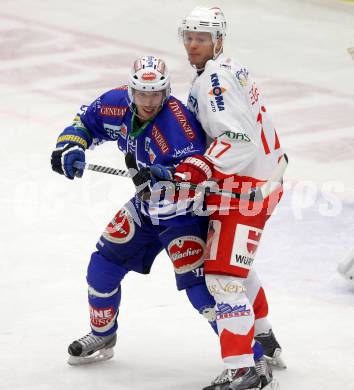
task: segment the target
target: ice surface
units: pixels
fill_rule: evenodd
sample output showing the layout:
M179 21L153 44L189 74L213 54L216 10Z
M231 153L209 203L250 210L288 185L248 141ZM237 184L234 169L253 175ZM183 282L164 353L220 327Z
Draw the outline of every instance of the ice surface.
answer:
M222 370L218 341L205 322L190 306L184 294L176 292L172 267L166 255L158 257L150 276L129 274L124 282L118 342L115 359L95 366L75 368L66 365L67 344L88 330L85 271L90 254L104 226L134 191L129 180L91 172L86 173L82 180L68 181L50 171L49 157L59 131L69 123L82 103L88 103L104 91L126 82L127 71L135 57L146 54L157 54L165 59L171 71L174 94L185 100L193 73L177 40L176 31L180 19L195 5L213 5L217 2L188 0L170 1L81 1L2 0L0 15L0 121L1 131L0 154L1 187L0 196L1 239L0 285L1 307L0 345L0 388L37 390L98 389L169 389L173 390L200 389ZM264 235L256 265L269 296L272 322L289 368L276 373L284 390L353 388L354 357L354 286L340 278L336 271L337 264L354 243L354 63L345 49L354 45L354 2L335 1L255 0L251 1L218 1L223 8L229 23L226 51L250 68L266 100L282 142L291 160L286 179L287 193ZM87 155L90 162L123 167L123 160L113 144L105 144Z

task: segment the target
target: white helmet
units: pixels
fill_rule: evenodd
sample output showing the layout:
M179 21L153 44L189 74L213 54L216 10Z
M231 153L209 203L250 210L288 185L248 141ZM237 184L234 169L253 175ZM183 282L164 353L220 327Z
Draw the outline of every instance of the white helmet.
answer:
M222 37L223 39L226 35L226 20L222 11L219 7L214 7L210 8L197 6L182 20L182 24L179 28L179 35L183 38L184 31L206 32L210 32L215 45L217 38Z
M153 56L145 56L137 59L134 63L129 77L128 86L128 92L131 103L133 101L133 90L148 92L165 91L164 102L170 95L170 77L165 63L163 60Z

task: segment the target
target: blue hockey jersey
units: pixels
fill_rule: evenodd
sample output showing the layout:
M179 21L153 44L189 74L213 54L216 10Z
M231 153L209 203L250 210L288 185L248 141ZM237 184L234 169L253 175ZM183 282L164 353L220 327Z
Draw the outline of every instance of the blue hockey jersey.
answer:
M58 139L58 146L67 143L75 143L80 145L85 149L106 141L116 141L119 149L124 153L130 152L134 154L139 168L147 167L153 164L175 165L188 156L196 154L204 154L206 141L204 132L191 112L176 97L170 96L153 120L149 122L139 135L132 134L133 128L132 122L133 116L128 95L127 87L123 86L105 93L88 106L81 107L82 112L75 117L73 124L65 129ZM160 223L177 224L186 223L185 219L193 218L191 214L191 203L179 210L177 205L163 199L157 204L152 204L144 201L142 209L143 213L151 218L154 223Z

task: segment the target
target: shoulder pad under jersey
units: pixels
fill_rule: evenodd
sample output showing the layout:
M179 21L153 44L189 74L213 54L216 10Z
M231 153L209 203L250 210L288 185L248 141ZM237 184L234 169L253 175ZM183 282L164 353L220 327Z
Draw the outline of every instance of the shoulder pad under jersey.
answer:
M129 100L127 88L123 86L109 91L100 96L95 102L95 107L98 114L103 117L108 117L123 118L129 106L130 101Z

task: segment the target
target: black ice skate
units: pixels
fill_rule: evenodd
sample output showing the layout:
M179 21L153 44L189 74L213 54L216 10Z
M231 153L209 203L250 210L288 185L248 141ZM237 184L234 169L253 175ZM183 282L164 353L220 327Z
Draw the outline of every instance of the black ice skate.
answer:
M68 364L73 365L79 365L91 363L108 360L114 356L113 348L116 343L116 335L115 333L109 336L104 337L100 336L96 336L90 333L85 336L77 340L70 344L68 348L68 352L70 356L68 360Z
M213 381L211 385L204 388L203 390L261 390L261 380L255 368L256 367L247 367L249 368L229 369L225 370Z
M279 383L272 377L271 369L269 368L265 359L263 358L256 362L256 367L251 367L236 369L226 369L214 380L210 386L203 388L203 390L275 390L279 390Z
M260 359L255 362L255 365L256 371L261 381L261 389L266 390L275 390L279 389L279 384L277 380L273 377L272 370L264 356L260 358Z
M271 328L268 333L263 333L255 336L255 340L259 342L263 346L264 354L269 364L273 366L286 369L286 365L284 361L281 356L282 350Z

